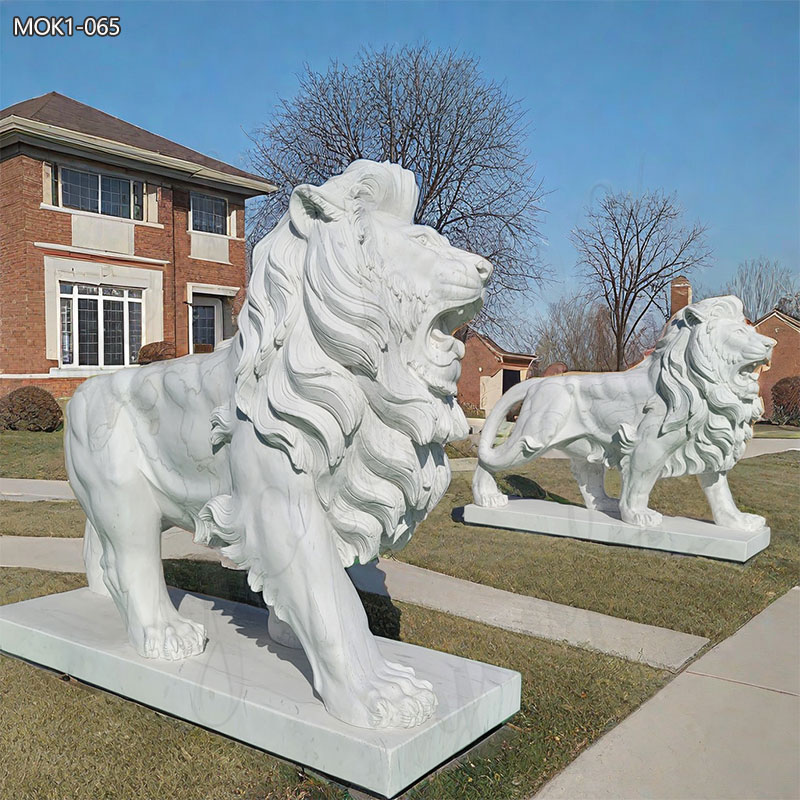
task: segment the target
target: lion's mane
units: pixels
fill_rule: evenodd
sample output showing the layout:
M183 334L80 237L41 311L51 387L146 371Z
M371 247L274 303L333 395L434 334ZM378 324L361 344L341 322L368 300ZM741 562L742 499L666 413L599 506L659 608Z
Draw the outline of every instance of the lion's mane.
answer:
M698 320L692 306L688 306L672 318L650 358L649 372L657 393L666 405L666 415L661 428L664 433L685 428L687 441L671 455L662 473L662 477L730 470L740 458L752 433L752 425L763 413L763 404L760 397L740 398L718 366L732 363L735 354L726 351L726 344L715 322L720 319L744 320L741 302L733 297L721 297L706 301L703 318Z
M216 440L225 442L234 412L249 417L262 441L285 452L296 471L314 476L317 495L336 534L338 552L344 565L372 560L382 550L401 548L448 487L451 473L442 447L452 434L457 405L434 397L397 357L397 342L418 329L427 301L385 271L384 255L376 250L372 213L377 207L412 220L418 194L413 174L392 165L370 165L384 174L369 176L357 162L321 189L333 183L337 198L348 206L348 215L332 224L322 208L308 238L298 235L288 213L253 250L253 269L246 300L239 316L235 401L236 410L217 410L212 421ZM234 510L218 497L200 515L229 546L223 552L243 566L257 567L233 534Z

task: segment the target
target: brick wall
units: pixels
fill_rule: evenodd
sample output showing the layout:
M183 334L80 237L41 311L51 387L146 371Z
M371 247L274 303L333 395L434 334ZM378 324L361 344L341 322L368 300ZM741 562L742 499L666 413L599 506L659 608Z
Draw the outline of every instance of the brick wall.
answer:
M773 356L770 369L762 374L760 378L761 393L764 401L765 411L765 418L770 419L772 412L772 388L777 381L785 377L800 376L800 331L782 318L776 315L772 315L763 320L756 327L757 331L763 335L776 339L777 343L773 351Z
M14 379L4 378L0 374L0 397L4 396L14 390L26 386L34 385L44 389L57 398L71 397L76 388L83 382L84 378L45 378L23 379Z
M244 241L228 240L230 265L191 257L191 236L188 230L188 219L190 203L190 191L187 186L173 190L173 203L172 207L175 249L174 254L176 292L165 287L165 297L170 291L175 315L172 319L172 327L168 329L165 314L165 335L170 331L170 338L175 337L177 356L186 355L189 350L188 332L189 328L189 307L187 303L186 284L191 282L244 287L246 278ZM237 236L242 236L244 228L244 205L231 202L231 210L237 214L236 224Z
M469 333L465 346L465 353L461 367L461 375L457 385L458 399L461 403L468 403L480 408L480 377L485 376L494 376L501 367L501 363L493 352L480 337Z
M72 247L72 214L40 208L43 198L42 160L18 153L0 164L0 349L0 395L35 379L2 379L2 373L15 374L46 373L59 362L46 359L44 275L44 250L33 246L35 241ZM158 223L162 226L134 225L134 256L170 261L165 267L51 250L51 255L82 260L101 261L163 271L163 309L164 339L175 342L178 356L188 353L188 313L186 283L192 282L244 287L246 274L244 241L229 240L229 265L190 258L191 240L188 230L189 186L158 185ZM81 379L50 378L40 381L49 391L70 393ZM229 196L230 208L236 215L236 236L244 237L244 204ZM88 162L87 166L102 170L102 164ZM149 185L162 184L162 179L154 178Z
M34 211L42 201L42 180L41 163L25 156L18 156L0 163L0 258L2 262L0 273L0 370L7 372L32 372L50 368L45 358L44 335L44 285L41 254L30 243L39 237L35 227ZM58 221L46 220L45 230L58 230Z

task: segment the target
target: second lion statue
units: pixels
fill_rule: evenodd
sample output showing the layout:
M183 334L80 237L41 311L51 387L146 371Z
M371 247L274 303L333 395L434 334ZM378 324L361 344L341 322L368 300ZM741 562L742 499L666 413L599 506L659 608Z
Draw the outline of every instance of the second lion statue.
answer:
M741 512L733 502L726 475L741 457L756 421L763 412L758 379L760 369L768 364L776 341L760 334L745 320L741 301L732 295L707 299L685 307L673 316L651 354L635 367L617 373L571 373L522 381L506 393L491 412L480 438L478 466L472 479L475 505L493 507L505 505L509 499L500 493L492 474L524 463L553 449L567 455L587 508L619 515L622 521L640 527L659 526L663 517L647 506L650 494L658 478L697 474L717 525L753 532L766 526L764 517ZM522 403L516 424L506 443L492 447L500 424L517 404ZM608 467L620 468L621 492L619 501L606 495L603 478Z
M75 393L67 409L66 460L71 485L87 516L84 549L89 588L114 599L135 650L145 657L179 659L203 652L206 634L200 624L181 617L168 597L160 557L160 533L173 524L195 532L195 540L218 548L248 574L251 589L262 592L269 609L269 634L283 644L303 647L312 668L314 686L330 713L351 725L374 728L418 725L431 715L437 703L430 684L407 667L384 660L368 627L365 611L344 568L402 546L447 489L451 475L443 445L467 434L466 420L454 398L464 346L450 334L478 311L491 267L483 258L453 247L435 231L413 222L418 196L414 175L396 165L359 161L318 187L303 184L292 192L288 213L254 249L252 274L236 337L213 353L160 362L87 380Z

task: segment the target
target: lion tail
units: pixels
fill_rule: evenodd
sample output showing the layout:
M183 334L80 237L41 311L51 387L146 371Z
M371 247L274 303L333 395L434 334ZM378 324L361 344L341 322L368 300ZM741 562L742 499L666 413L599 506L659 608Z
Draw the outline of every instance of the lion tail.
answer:
M504 444L494 448L494 443L500 427L510 410L524 399L534 382L539 379L533 378L516 384L505 393L491 411L481 434L478 453L479 465L490 472L494 472L509 468L517 461L521 447L525 447L525 442L520 440L521 433L515 430Z

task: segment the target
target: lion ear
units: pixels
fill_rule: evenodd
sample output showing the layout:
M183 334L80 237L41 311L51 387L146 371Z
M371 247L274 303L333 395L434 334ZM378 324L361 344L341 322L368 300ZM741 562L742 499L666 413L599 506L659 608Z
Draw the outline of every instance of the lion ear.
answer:
M705 316L699 308L695 305L689 305L684 310L684 318L689 325L693 326L701 323L705 320Z
M291 221L298 233L304 238L308 238L314 220L325 222L342 219L345 211L323 193L320 187L316 187L309 184L298 185L293 191L289 203L289 212Z

